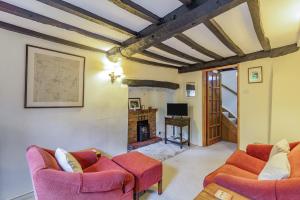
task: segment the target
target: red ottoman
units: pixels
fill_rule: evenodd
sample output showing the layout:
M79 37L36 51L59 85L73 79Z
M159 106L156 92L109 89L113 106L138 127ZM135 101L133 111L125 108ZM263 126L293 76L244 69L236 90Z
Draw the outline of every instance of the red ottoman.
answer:
M158 194L160 195L162 192L162 164L160 161L153 159L138 152L130 152L128 153L113 157L113 161L129 172L134 175L135 179L135 194L136 200L140 199L139 198L139 193L147 189L154 184L158 183Z

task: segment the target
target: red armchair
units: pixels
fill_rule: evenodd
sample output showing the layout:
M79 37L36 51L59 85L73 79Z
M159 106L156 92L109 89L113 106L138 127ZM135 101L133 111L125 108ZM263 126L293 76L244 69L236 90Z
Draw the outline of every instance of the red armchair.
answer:
M259 200L291 200L300 199L300 146L300 142L290 143L291 151L288 156L291 167L291 176L287 179L275 181L276 180L268 181L259 181L258 176L269 158L270 153L273 146L271 145L252 144L247 146L246 152L238 150L229 157L225 164L207 176L206 177L203 184L205 186L213 182L252 199Z
M27 159L32 177L36 199L39 200L67 199L78 200L87 200L85 199L94 200L110 200L114 199L119 200L132 200L133 198L134 177L125 170L103 155L99 159L93 151L74 152L72 154L80 163L83 169L84 173L69 173L61 170L54 156L54 151L34 146L32 146L27 149Z

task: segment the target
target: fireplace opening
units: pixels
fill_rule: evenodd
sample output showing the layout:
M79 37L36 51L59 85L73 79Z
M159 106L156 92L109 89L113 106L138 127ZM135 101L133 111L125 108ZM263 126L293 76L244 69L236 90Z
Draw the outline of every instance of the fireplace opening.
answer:
M137 142L140 142L145 141L150 139L150 132L148 120L141 120L143 121L138 121L137 124Z

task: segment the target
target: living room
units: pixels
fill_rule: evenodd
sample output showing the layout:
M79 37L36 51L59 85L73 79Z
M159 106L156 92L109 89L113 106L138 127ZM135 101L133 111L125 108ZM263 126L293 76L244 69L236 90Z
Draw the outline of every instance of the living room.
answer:
M293 164L298 163L292 157L298 149L295 142L299 141L300 95L294 90L299 84L298 77L300 57L299 46L300 4L298 0L279 1L251 0L198 1L180 0L151 1L141 0L124 1L112 0L97 2L78 0L5 0L0 2L0 91L1 95L0 134L0 199L43 199L162 199L166 200L201 199L201 195L208 195L206 199L214 199L217 191L229 194L229 198L300 200L299 188L300 182ZM213 145L207 144L209 112L208 83L222 79L209 78L209 72L220 74L231 68L236 69L237 123L236 143L216 140ZM289 158L289 175L282 178L258 180L259 175L272 159L269 155L273 147L286 151L285 156ZM130 113L136 113L137 121L151 121L144 113L154 111L153 119L154 127L146 126L158 140L147 142L130 141ZM86 150L86 158L80 154L71 154L81 165L83 173L66 172L54 154L58 148L71 152ZM42 167L38 156L42 156L46 166L45 155L59 167L54 171L75 178L70 182L58 177L57 184L47 185L47 181L52 180L54 175L38 176L46 167ZM94 174L102 174L100 167L85 171L90 158L94 163L106 162L107 170L121 171L131 177L131 182L126 185L121 177L113 174L93 182ZM181 145L164 140L166 135L180 137L181 128L183 139L190 139L190 145L186 142ZM231 168L222 172L216 170L229 163L242 169L241 174L230 174ZM166 118L179 120L190 119L183 125L173 129L174 121L166 127ZM184 114L171 114L171 104L184 106ZM136 173L146 169L149 176L145 178ZM215 112L221 117L222 111L219 103ZM239 162L254 164L251 170ZM90 185L83 186L81 180L91 181ZM217 97L221 98L220 86L212 86L220 92ZM38 72L38 66L49 67ZM71 71L73 65L78 66L75 71ZM225 173L237 177L224 177ZM213 187L213 192L209 193L208 187ZM114 184L115 188L106 189ZM134 143L134 148L128 148ZM218 134L222 134L221 127Z

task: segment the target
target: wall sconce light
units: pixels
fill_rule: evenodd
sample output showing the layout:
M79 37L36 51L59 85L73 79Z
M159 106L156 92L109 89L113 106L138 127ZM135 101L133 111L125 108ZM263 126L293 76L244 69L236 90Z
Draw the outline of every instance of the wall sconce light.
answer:
M117 79L121 77L121 75L115 75L115 72L111 72L109 75L111 79L111 83L113 84Z

